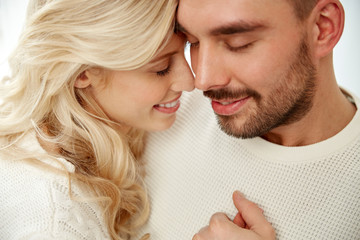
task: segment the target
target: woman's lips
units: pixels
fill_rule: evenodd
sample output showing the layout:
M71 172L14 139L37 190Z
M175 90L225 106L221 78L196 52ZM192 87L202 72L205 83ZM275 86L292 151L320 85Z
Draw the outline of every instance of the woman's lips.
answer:
M166 103L162 103L160 104L154 105L154 109L155 109L163 113L165 113L169 114L174 113L179 109L180 105L180 96L174 100Z

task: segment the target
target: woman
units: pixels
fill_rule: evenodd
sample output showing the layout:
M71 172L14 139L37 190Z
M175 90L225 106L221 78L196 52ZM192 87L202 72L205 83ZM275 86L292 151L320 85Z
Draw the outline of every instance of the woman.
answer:
M184 40L174 33L174 17L177 1L171 0L144 1L132 0L32 0L29 5L28 18L17 48L9 61L13 75L1 83L0 94L4 101L0 107L0 173L3 179L0 192L0 206L1 218L0 239L127 239L146 221L149 211L149 204L143 185L141 164L137 159L143 151L144 131L165 130L175 121L175 113L179 106L179 99L183 90L189 91L193 89L192 74L183 56Z

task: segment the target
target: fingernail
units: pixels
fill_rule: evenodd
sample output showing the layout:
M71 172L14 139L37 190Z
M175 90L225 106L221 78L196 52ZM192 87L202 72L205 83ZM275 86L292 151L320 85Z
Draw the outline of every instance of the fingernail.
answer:
M246 197L243 195L244 194L239 191L237 189L234 193L237 197L242 198Z

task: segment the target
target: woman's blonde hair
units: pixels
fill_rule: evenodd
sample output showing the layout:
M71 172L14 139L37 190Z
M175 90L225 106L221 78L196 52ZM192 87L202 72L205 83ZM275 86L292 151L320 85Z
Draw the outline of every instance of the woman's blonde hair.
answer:
M142 154L144 131L133 129L126 135L115 131L114 125L85 90L74 88L76 79L87 69L113 70L134 70L148 63L168 41L174 31L174 16L177 4L175 0L30 0L27 20L17 48L9 59L12 75L1 82L0 95L3 99L0 109L0 147L2 152L8 154L16 152L16 158L29 159L27 154L16 151L16 141L29 132L35 129L39 136L55 144L59 150L60 156L75 165L75 174L68 173L71 179L86 183L93 191L104 211L104 216L112 239L127 239L140 226L146 221L149 211L149 205L142 181L141 166L136 159ZM84 106L92 112L86 111ZM33 154L33 158L39 157Z

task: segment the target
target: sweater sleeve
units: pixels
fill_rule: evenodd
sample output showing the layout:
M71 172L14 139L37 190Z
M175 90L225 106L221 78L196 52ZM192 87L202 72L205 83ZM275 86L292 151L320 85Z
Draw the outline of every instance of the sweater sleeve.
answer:
M21 162L1 161L0 162L0 174L4 180L1 184L0 193L0 239L62 239L83 240L100 239L110 239L107 228L104 223L100 209L98 205L84 201L80 201L72 199L69 194L69 186L67 177L49 171L45 171ZM89 196L89 193L84 192L78 185L72 183L71 188L73 196Z

